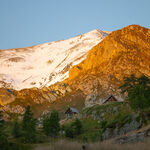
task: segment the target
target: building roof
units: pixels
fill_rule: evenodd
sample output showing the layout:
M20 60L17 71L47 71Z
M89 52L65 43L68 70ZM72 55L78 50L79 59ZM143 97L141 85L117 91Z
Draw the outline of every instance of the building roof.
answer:
M67 113L67 112L70 108L70 111L75 112L73 113L78 113L78 110L72 107L69 107L66 111L65 113Z
M103 104L106 102L112 97L117 101L118 101L112 94L111 95L102 101L102 105Z
M78 110L72 107L70 107L70 111L71 110L74 112L78 113Z

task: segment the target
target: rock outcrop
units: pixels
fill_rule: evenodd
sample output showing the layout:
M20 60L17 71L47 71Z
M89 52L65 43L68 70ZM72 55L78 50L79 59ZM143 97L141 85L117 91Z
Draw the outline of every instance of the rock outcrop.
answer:
M105 130L102 135L102 139L104 140L108 140L108 139L116 137L116 136L125 134L131 131L136 130L142 126L142 119L138 116L140 115L135 115L137 114L133 115L124 119L123 122L123 123L121 126L120 123L115 123L117 124L112 125Z
M129 143L144 142L146 138L150 136L150 128L147 129L141 132L137 132L133 134L120 137L116 139L115 139L114 143L119 144L124 144L128 143L129 145Z
M1 106L6 105L14 101L15 100L14 91L9 89L1 88L0 89L0 105L3 105Z

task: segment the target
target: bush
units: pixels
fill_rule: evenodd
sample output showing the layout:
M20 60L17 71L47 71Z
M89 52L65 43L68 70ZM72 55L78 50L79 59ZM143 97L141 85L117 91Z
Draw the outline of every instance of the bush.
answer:
M78 119L75 120L75 121L70 124L70 125L65 128L65 136L71 138L73 138L81 134L82 132L82 124L80 120Z
M90 137L89 136L90 141L94 142L97 141L101 141L102 139L102 134L100 130L99 132L93 133L92 133Z
M107 122L108 121L104 120L100 122L100 128L104 130L105 130L107 126Z
M72 130L73 128L73 133L75 136L81 134L82 130L82 125L80 120L78 119L77 119L71 124Z
M73 130L71 126L68 126L65 130L65 136L69 138L74 138L74 135Z

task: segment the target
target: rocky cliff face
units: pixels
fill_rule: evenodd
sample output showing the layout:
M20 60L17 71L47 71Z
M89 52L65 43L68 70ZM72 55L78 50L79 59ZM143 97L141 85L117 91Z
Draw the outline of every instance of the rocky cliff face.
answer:
M79 64L73 67L69 72L69 79L70 80L66 81L76 88L80 88L86 95L90 95L94 93L96 98L98 96L101 97L96 99L100 101L105 97L106 97L110 94L114 94L119 100L123 100L123 97L119 94L120 92L118 88L124 77L133 74L137 76L144 74L150 78L150 30L146 28L136 25L131 25L119 30L115 31L109 34L104 40L94 47L91 50L88 54L86 59Z

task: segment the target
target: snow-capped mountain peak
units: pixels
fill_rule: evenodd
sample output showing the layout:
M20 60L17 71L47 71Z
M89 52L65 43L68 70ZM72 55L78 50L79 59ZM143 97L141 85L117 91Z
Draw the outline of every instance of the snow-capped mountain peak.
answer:
M94 46L104 39L104 37L108 35L106 32L99 30L93 30L93 31L80 35L74 37L66 40L55 41L50 43L46 43L35 46L30 47L13 49L5 50L0 50L0 87L4 87L12 88L16 90L20 90L20 89L36 87L40 88L44 86L48 86L56 82L61 81L67 78L69 69L73 66L78 64L84 60L89 50Z

